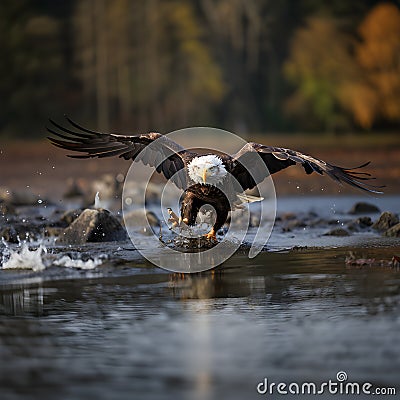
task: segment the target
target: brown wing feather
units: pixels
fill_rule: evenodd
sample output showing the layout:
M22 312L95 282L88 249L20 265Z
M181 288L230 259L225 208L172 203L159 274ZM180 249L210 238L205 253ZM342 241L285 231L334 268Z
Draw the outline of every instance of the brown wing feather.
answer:
M365 182L374 179L371 175L365 172L355 171L366 166L370 163L369 162L354 168L345 168L333 165L314 157L293 150L282 148L266 146L256 143L247 143L240 151L233 156L230 164L231 168L230 172L234 175L244 190L252 188L268 176L288 167L297 164L301 164L307 174L315 172L321 175L325 174L339 183L345 183L362 190L373 193L383 193L379 189L385 187L372 185ZM255 171L248 171L243 165L250 166L257 156L261 158L268 170L261 171L257 167Z
M150 133L138 135L122 135L107 133L100 133L83 127L66 117L72 128L63 126L49 119L52 126L46 128L53 136L48 137L52 144L63 149L69 150L79 153L67 156L74 158L99 158L117 156L126 160L140 161L147 165L156 168L157 172L162 173L167 179L171 179L180 188L185 188L187 179L186 172L186 161L195 155L168 138L158 133Z

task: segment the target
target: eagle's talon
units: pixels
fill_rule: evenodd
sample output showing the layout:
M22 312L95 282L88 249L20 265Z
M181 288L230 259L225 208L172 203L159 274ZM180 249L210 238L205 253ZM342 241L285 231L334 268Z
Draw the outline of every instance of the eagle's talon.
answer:
M208 240L213 241L217 241L216 233L214 229L213 229L208 233L203 236Z
M167 208L167 210L169 214L170 218L169 216L168 222L172 224L170 230L174 228L179 228L184 229L188 227L187 223L189 222L188 218L184 218L182 219L181 215L179 218L171 208Z
M168 222L172 224L171 228L170 229L178 227L181 225L181 218L178 218L177 216L171 208L167 208L167 210L169 214L170 218L169 216Z

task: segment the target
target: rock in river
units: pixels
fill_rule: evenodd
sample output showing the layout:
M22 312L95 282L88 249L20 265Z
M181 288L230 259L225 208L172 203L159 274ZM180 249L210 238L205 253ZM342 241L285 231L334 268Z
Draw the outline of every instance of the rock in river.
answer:
M372 225L372 228L381 231L386 231L393 226L399 223L399 218L394 214L390 212L387 211L382 213L378 220Z
M373 225L371 218L369 217L364 216L356 219L347 223L347 229L351 231L357 231L365 229L371 227L372 223Z
M84 210L83 208L78 208L80 209L76 209L67 211L61 216L60 221L61 224L64 224L64 227L67 226L71 225L81 214Z
M372 213L376 213L380 212L379 208L374 205L370 203L364 202L358 202L356 203L355 203L351 209L350 208L349 214L357 214Z
M82 244L88 242L97 242L122 241L127 239L127 235L125 230L120 223L117 218L112 215L108 210L102 209L85 209L71 224L71 225L62 232L59 238L61 242L71 244Z
M394 237L400 237L400 223L398 223L387 230L384 234L385 236Z
M324 234L324 236L350 236L349 232L346 230L342 228L335 228Z

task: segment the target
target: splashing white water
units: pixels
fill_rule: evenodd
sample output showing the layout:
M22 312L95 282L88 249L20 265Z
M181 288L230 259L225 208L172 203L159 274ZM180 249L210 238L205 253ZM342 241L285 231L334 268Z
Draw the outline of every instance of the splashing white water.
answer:
M2 269L30 269L34 271L43 271L46 267L43 261L42 254L47 252L46 246L40 245L36 250L30 250L27 243L22 243L20 251L14 251L8 248L6 248L9 253L9 257L6 261L4 254L3 257Z
M58 266L61 266L71 268L75 268L88 270L93 269L102 264L103 260L99 258L89 259L86 261L81 260L83 259L72 259L72 258L68 256L64 256L57 260L52 263Z
M101 203L100 196L99 192L96 192L94 204L94 208L96 209L101 208Z
M65 255L58 259L54 259L55 255L49 254L45 244L41 244L35 249L30 249L27 242L19 242L18 248L14 250L10 248L3 238L2 242L5 247L2 253L2 257L0 261L0 269L18 269L31 270L36 272L41 271L52 265L71 268L84 269L86 270L93 269L101 265L107 256L103 254L97 257L85 261L79 258L75 259Z

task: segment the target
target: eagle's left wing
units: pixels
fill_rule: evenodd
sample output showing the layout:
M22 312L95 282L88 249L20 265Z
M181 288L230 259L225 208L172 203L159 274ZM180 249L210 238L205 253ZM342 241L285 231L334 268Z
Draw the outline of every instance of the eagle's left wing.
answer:
M370 162L364 164L353 168L345 168L333 165L314 157L293 150L282 148L266 146L256 143L248 143L234 155L233 155L229 163L229 171L237 180L244 190L251 189L264 180L269 174L273 174L292 165L301 164L307 174L315 172L321 175L326 174L334 180L340 183L345 183L357 188L368 192L381 194L383 192L376 190L385 186L375 186L364 182L375 179L369 173L356 171L368 165ZM253 167L252 166L257 165L257 159L265 164L266 169Z
M75 152L75 154L68 156L74 158L100 158L117 156L126 160L140 161L144 164L155 168L158 173L162 173L167 179L171 179L178 188L185 189L187 185L187 178L186 167L187 161L194 157L192 153L167 137L158 133L150 133L135 135L124 135L98 132L82 127L67 117L66 118L71 127L65 127L51 120L52 127L47 127L47 130L53 135L48 138L55 146Z

